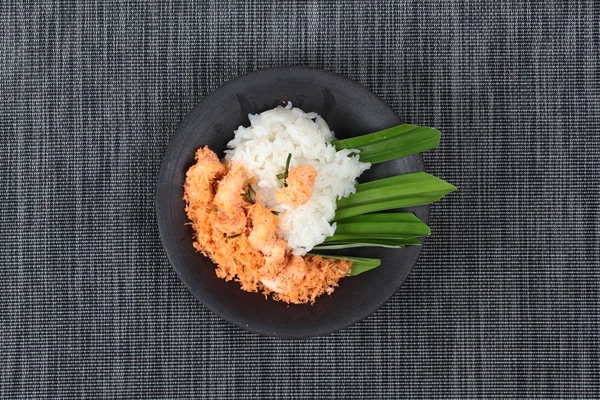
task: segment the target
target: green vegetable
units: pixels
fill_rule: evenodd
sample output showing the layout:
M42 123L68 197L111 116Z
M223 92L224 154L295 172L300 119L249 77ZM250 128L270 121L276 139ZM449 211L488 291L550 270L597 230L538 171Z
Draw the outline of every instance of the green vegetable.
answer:
M362 247L374 247L397 248L403 248L407 245L420 245L421 243L418 238L414 237L415 238L399 239L375 239L363 238L350 240L329 242L320 244L313 248L317 250L329 250Z
M379 211L429 204L457 189L453 185L424 172L416 172L377 180L357 185L355 193L338 201L334 221L338 222L335 234L316 247L317 250L331 250L367 246L376 247L401 248L407 245L421 245L419 238L430 234L430 228L413 214L405 212L391 213L373 213ZM332 142L336 149L357 149L361 162L379 163L437 148L442 134L434 128L405 124L377 132L356 137ZM351 275L356 275L379 266L382 261L375 259L326 255L322 257L349 260L353 262Z
M419 236L425 236L430 234L430 228L412 213L404 212L397 213L384 213L360 215L348 218L338 222L336 230L334 235L325 239L325 243L338 241L345 241L362 238L397 239L404 239L413 238Z
M292 155L293 154L289 153L287 158L284 172L280 174L277 174L276 177L281 184L285 187L287 187L288 186L286 180L288 178L289 172L289 167Z
M422 205L434 202L456 189L453 185L424 172L415 172L381 179L356 185L356 193L350 195L337 201L336 214L334 220L338 221L358 215L379 211Z
M352 277L361 273L377 267L381 264L381 260L379 259L345 256L338 256L326 255L310 254L307 255L320 256L326 258L334 259L339 260L348 260L352 262L352 268L350 274Z
M416 236L425 236L430 234L430 228L413 214L404 212L402 213L382 213L359 215L345 219L337 223L337 227L334 235L325 239L323 243L317 246L318 249L338 249L364 246L377 247L404 248L407 245L419 245L420 243Z
M256 193L252 186L249 183L246 189L243 193L246 198L251 204L255 204L256 200Z
M347 139L332 141L337 150L346 149L356 149L360 151L359 156L361 162L379 163L418 153L438 147L439 145L441 134L438 130L430 127L407 124L403 124L388 129Z

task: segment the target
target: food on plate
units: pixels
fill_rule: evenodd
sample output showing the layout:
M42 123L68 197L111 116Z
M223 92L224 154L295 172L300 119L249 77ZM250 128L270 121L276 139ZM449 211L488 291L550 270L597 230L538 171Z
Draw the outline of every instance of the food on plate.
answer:
M278 107L250 117L250 127L241 126L234 132L234 138L228 143L224 161L232 165L241 164L255 182L251 186L265 206L278 213L279 219L277 234L286 241L294 255L303 255L335 233L335 223L331 222L335 215L336 201L354 192L357 177L370 167L369 163L360 162L359 154L350 149L337 150L331 143L335 138L325 121L317 113L306 113L288 103L286 107Z
M232 163L230 168L220 163L216 155L205 147L196 152L196 164L187 172L184 198L187 204L186 210L195 234L194 247L212 259L217 266L216 271L217 276L226 280L236 279L244 290L253 292L260 291L267 295L272 293L274 299L292 303L314 302L317 297L324 293L332 293L340 278L349 274L351 265L350 260L337 260L310 255L294 255L284 239L276 235L280 218L274 210L263 205L260 198L251 189L254 180L239 163Z
M360 162L358 154L352 155L350 150L337 151L330 141L334 138L326 123L315 113L305 113L289 104L251 117L251 127L241 127L236 130L234 139L229 143L224 162L220 161L215 153L206 147L198 149L195 156L196 162L187 172L184 193L187 214L195 233L194 247L215 261L217 276L227 280L236 279L244 290L272 294L274 299L292 303L312 302L323 293L331 294L341 278L350 273L352 261L306 254L317 244L335 232L334 214L336 201L354 191L356 178L371 165Z
M373 164L438 146L440 133L430 128L405 125L351 139L337 140L324 120L317 113L306 113L289 103L284 107L278 107L250 117L250 126L237 128L222 160L206 146L196 150L195 163L187 170L184 192L187 214L194 232L193 246L216 263L216 273L219 278L238 281L243 290L260 293L288 303L313 303L320 295L333 293L341 278L363 272L379 265L379 260L354 257L309 254L312 249L339 249L361 246L401 247L421 244L417 237L429 234L429 228L411 213L373 213L379 211L428 203L438 199L455 188L443 181L424 173L407 174L356 185L356 179Z

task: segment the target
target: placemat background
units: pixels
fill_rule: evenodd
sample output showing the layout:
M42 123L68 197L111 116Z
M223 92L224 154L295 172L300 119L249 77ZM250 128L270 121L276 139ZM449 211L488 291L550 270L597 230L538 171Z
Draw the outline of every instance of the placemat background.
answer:
M500 398L521 397L600 398L599 338L600 316L600 135L599 4L594 1L347 1L239 1L201 2L1 2L0 7L0 395L5 399L58 398ZM154 214L155 181L162 155L174 130L192 107L227 80L258 68L294 64L318 67L355 79L382 97L407 122L435 126L443 132L441 148L423 155L429 171L457 185L459 190L431 208L432 234L407 282L385 306L361 323L327 337L296 341L260 337L235 328L207 311L181 284L162 251Z

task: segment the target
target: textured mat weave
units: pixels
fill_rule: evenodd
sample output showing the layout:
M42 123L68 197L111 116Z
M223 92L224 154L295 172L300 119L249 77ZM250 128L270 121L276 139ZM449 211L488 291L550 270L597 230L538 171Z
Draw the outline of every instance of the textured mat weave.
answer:
M2 2L0 8L0 393L2 398L401 398L600 398L599 338L600 316L600 7L595 1L444 1L308 2L239 0L235 2L43 3ZM441 148L424 156L429 171L457 185L460 190L432 208L432 231L418 263L403 288L374 315L350 328L327 337L301 341L285 341L257 336L228 325L196 302L179 281L162 251L153 212L154 187L161 157L175 128L194 105L225 81L258 68L299 63L336 72L361 82L383 98L407 122L435 126L444 133Z

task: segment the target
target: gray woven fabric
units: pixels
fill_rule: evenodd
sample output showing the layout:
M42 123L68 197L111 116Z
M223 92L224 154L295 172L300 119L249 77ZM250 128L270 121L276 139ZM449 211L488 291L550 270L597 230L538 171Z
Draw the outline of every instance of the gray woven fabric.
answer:
M600 318L600 132L600 6L595 1L439 1L311 2L242 1L58 3L3 2L0 6L0 395L5 399L156 398L600 398L599 338ZM443 132L441 148L423 155L429 171L457 185L459 191L432 207L432 235L407 283L385 306L364 321L328 337L294 341L260 337L235 328L207 311L181 284L162 251L153 210L155 181L162 155L174 130L192 107L227 80L258 68L299 63L336 72L361 82L383 98L406 122L434 126Z

